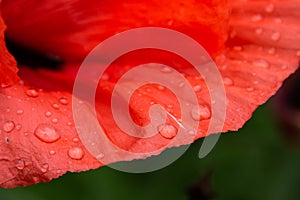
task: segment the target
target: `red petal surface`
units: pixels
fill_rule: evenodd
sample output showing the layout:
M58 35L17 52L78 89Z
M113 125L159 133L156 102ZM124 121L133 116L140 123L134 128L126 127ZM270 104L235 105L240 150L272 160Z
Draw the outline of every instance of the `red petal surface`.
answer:
M1 89L0 94L1 101L0 110L1 115L0 122L1 129L0 140L1 145L0 162L4 173L0 173L0 186L5 187L23 186L44 181L48 181L61 175L68 171L81 171L96 168L102 165L83 146L75 129L72 114L70 93L76 72L79 64L67 64L57 73L46 70L33 70L29 68L21 68L21 76L31 85L51 90L54 92L36 90L20 85ZM268 1L250 1L244 6L245 1L232 1L233 12L230 19L231 36L227 42L227 46L223 53L218 54L215 59L224 81L227 96L226 119L223 131L239 129L250 117L255 108L273 95L287 77L298 68L299 56L299 43L300 27L297 23L299 6L299 1L272 2L272 6ZM112 119L110 103L111 93L118 78L135 64L146 61L142 59L135 61L124 57L114 64L107 73L107 77L102 81L97 90L96 103L99 121L106 129L108 137L114 144L129 151L145 153L143 157L149 156L151 151L158 149L163 150L170 142L172 130L164 130L165 134L158 134L148 139L138 139L127 135L120 130ZM179 118L181 113L176 99L172 93L165 89L163 90L156 85L150 84L139 89L132 97L130 101L130 109L133 120L138 124L143 125L149 122L148 112L152 102L162 104L174 117ZM201 122L196 138L202 137L207 134L208 127L210 120L210 110L211 104L207 87L201 77L193 71L187 63L179 61L176 67L194 87L202 112L200 116ZM73 52L75 45L68 40L66 45L61 50L47 42L40 46L41 50L50 54L58 55L62 58L70 58L76 55L80 57L93 47L94 43L84 50L82 43ZM125 30L135 23L136 18L132 18L129 13L127 19L131 19L130 26L125 22L125 27L112 31L107 26L108 34L101 36L102 39L109 36L115 31ZM30 41L28 35L19 38L23 41L17 41L18 35L10 34L16 41L26 45L24 38ZM186 23L182 25L188 34L194 30L192 24ZM222 47L222 42L212 45L212 52L216 52ZM118 157L114 160L130 160L138 157ZM56 35L52 38L69 38L70 31L63 36ZM167 122L175 128L179 125L169 118ZM125 94L131 83L129 82L123 86ZM170 144L176 146L187 143L183 139L181 142ZM48 5L44 3L36 8L46 9ZM186 14L183 21L190 19L193 15ZM117 28L119 26L107 15L105 21L110 19ZM144 58L150 52L142 52L140 58ZM143 18L140 26L149 25ZM175 63L162 60L171 66ZM90 112L88 107L83 106L86 112ZM33 41L33 48L39 49ZM34 22L23 20L29 24ZM100 145L106 145L104 140ZM51 11L53 6L48 6ZM85 30L83 36L87 35Z

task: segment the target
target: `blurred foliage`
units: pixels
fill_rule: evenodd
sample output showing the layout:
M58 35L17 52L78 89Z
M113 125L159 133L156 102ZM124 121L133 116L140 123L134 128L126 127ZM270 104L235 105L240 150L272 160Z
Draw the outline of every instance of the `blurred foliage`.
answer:
M300 198L300 149L289 146L280 136L278 129L271 116L269 102L256 111L250 121L248 121L244 127L237 132L233 132L222 134L217 144L211 153L203 159L198 159L198 152L201 146L202 140L195 142L182 157L168 167L155 172L140 174L132 174L120 172L106 167L78 174L76 173L66 175L49 183L42 183L24 188L8 189L0 189L0 200L12 200L16 199L29 200L50 200L54 199L75 200L93 199L116 200L120 199L141 200L161 200L165 199L180 200L186 200L190 199L189 192L191 187L200 184L199 192L201 195L201 188L212 190L213 194L213 199L248 200L258 199L269 200L279 200L283 199L287 200Z

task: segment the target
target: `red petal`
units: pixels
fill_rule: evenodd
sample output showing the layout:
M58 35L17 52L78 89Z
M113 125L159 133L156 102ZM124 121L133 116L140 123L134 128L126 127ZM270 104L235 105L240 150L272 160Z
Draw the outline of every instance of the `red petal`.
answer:
M68 171L81 171L102 166L84 147L82 143L73 138L78 138L73 125L69 126L73 121L70 104L60 102L60 97L71 99L70 93L60 92L46 92L38 91L38 97L34 91L27 92L28 88L21 86L15 86L1 90L1 102L0 109L1 113L5 113L1 119L2 131L0 138L2 148L0 152L1 165L6 173L0 173L0 182L2 187L13 187L51 180ZM227 115L223 131L236 130L242 126L250 117L255 108L266 101L280 86L283 80L297 68L299 59L293 45L300 40L296 37L288 37L289 32L284 31L286 26L294 28L291 31L292 35L299 35L299 26L294 15L280 10L291 6L300 7L293 0L274 4L279 13L278 17L282 18L282 26L270 26L271 20L276 18L271 14L263 14L261 8L268 5L264 2L259 8L254 0L245 9L243 3L234 3L233 16L237 15L241 11L246 17L237 23L233 17L231 21L231 27L235 36L228 41L228 47L225 52L216 58L216 62L223 77L228 100L227 105ZM110 98L113 87L119 77L130 68L124 66L117 71L113 67L108 73L109 79L102 82L98 89L96 107L99 113L98 118L101 124L105 127L110 141L122 148L134 152L143 152L145 157L154 154L153 150L164 149L172 137L172 128L159 129L162 133L147 139L138 139L128 136L118 128L112 118ZM162 90L156 85L150 85L141 88L132 96L130 106L131 115L137 124L143 125L149 122L148 112L152 101L163 105L174 117L180 117L180 109L173 94L167 90ZM197 138L204 136L208 128L210 113L209 109L211 104L208 91L205 84L185 62L179 62L178 70L185 74L185 78L194 86L203 113L198 117L203 120L197 134ZM248 34L239 29L242 24L246 30L253 14L253 10L270 18L264 25L274 31L281 33L281 39L287 38L286 42L270 41L265 37L260 40L252 41ZM69 84L64 89L69 91L72 86L74 77L76 73L76 66L66 64L62 74L56 74L43 70L37 72L44 77L36 76L34 83L38 83L47 77L45 84L48 89L55 90L59 87L48 83L59 82ZM31 73L37 74L34 70L28 69L22 71L23 77L28 78L32 77ZM54 52L69 58L74 52L67 54L68 50L64 49L60 52ZM47 138L42 141L43 133L35 134L35 130L42 127ZM122 157L116 157L115 161L142 157ZM168 119L168 124L178 127L174 120ZM52 124L48 129L49 134L45 132L45 124ZM183 140L178 143L172 143L173 147L187 142ZM127 85L123 85L124 93L130 85L130 81ZM50 46L45 52L58 49ZM53 114L48 118L48 110ZM33 107L36 114L31 115ZM137 92L144 94L141 98ZM86 113L90 112L86 106ZM104 141L99 145L106 145ZM260 24L253 27L259 28ZM124 58L124 63L129 62ZM64 76L68 74L68 80ZM168 106L171 103L173 107ZM122 59L118 60L122 63Z

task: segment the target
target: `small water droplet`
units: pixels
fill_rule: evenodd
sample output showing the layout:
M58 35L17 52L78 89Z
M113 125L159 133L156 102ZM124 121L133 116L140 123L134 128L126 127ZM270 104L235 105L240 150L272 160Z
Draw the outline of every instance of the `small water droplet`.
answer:
M96 159L100 160L100 159L104 158L104 154L102 153L101 153L97 155L96 158Z
M161 72L168 73L172 72L172 68L165 66L162 68L161 67Z
M231 86L234 84L233 80L228 77L224 77L223 81L224 85Z
M106 81L108 81L110 77L109 76L107 73L104 73L101 78L101 80Z
M69 157L73 159L78 160L82 159L84 155L84 153L82 149L83 148L78 147L75 147L71 148L68 152Z
M23 170L25 167L25 161L21 159L19 160L17 160L15 167L20 170Z
M35 136L42 141L47 143L51 143L56 141L61 138L60 137L60 136L52 125L48 124L39 124L35 130L34 133Z
M269 4L265 7L265 11L268 13L272 13L273 12L275 8L274 4L271 3Z
M9 85L4 83L1 83L1 88L5 88L9 87Z
M16 130L20 130L22 127L22 125L21 124L17 124L16 126Z
M20 109L19 108L16 112L17 115L22 115L24 112L24 110Z
M56 118L52 118L51 122L52 120L52 123L57 124L58 123L58 119Z
M208 107L206 106L199 105L199 108L195 107L191 110L191 115L193 119L197 121L202 120L209 119L211 117L211 113Z
M287 65L283 65L282 64L281 69L284 70L288 69L288 66Z
M158 90L162 91L166 88L164 86L158 85Z
M259 82L260 81L255 80L257 81L253 81L253 84L257 85Z
M75 137L74 137L72 141L75 143L79 142L79 138Z
M276 32L271 35L271 39L274 41L278 41L280 39L281 35L279 32Z
M55 103L51 105L53 106L52 107L56 109L59 109L59 105Z
M167 139L171 139L175 137L177 133L177 128L174 126L170 124L163 124L158 126L158 130L161 135L162 136Z
M44 163L42 166L41 170L44 174L45 173L47 172L49 168L49 164L48 163Z
M268 54L273 55L276 53L276 49L273 47L274 48L270 48L268 51Z
M6 121L3 125L3 127L2 127L4 131L8 133L12 131L15 127L15 123L12 121Z
M53 114L51 112L47 111L45 114L46 117L49 117Z
M59 169L55 172L58 174L61 174L62 172L63 171Z
M11 111L10 108L7 108L6 111L8 113Z
M233 30L233 31L230 32L230 38L232 38L236 37L237 33L237 32Z
M51 155L55 155L57 153L53 150L50 150L49 153Z
M187 133L190 135L195 135L195 131L193 130L189 130Z
M274 21L275 23L280 24L282 23L282 19L280 18L275 18Z
M39 95L39 93L34 89L29 89L26 91L26 95L30 97L38 97Z
M201 85L195 85L193 88L194 92L200 92L202 89Z
M256 14L252 16L251 19L252 22L258 22L262 20L262 15L258 14Z
M254 88L252 87L247 87L246 90L250 92L250 91L254 91Z
M59 102L63 105L67 105L68 103L68 99L63 97L59 99Z
M270 66L270 65L266 60L262 59L257 59L259 60L255 60L253 63L253 65L258 66L256 67L269 68Z
M234 51L238 51L239 52L243 50L243 47L239 46L234 46L233 49Z
M263 30L262 28L256 28L255 30L255 34L260 35L262 34Z
M72 122L67 122L68 127L69 126L72 126Z
M296 56L299 57L300 57L300 50L296 51Z
M20 80L19 83L21 86L24 86L24 81L22 80Z

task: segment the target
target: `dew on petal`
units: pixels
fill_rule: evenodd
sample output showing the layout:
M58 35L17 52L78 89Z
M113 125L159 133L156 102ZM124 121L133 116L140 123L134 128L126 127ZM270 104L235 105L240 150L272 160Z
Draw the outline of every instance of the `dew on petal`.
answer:
M2 129L3 127L3 131L4 131L8 133L12 131L13 131L13 130L15 127L15 123L12 121L6 121L3 125Z
M254 60L253 65L254 65L258 67L266 68L270 67L270 65L266 60L262 59L259 59L255 61Z
M47 172L49 168L49 164L48 163L44 163L41 168L41 170L44 174L45 173Z
M158 90L162 91L165 90L165 87L160 85L158 85Z
M161 67L161 72L168 73L172 72L174 70L172 68L165 66L162 68Z
M260 14L256 14L252 16L251 19L252 22L258 22L262 20L262 16Z
M191 111L191 117L195 120L197 121L202 120L209 119L211 117L211 113L208 107L207 106L199 105L199 109L198 107L194 107Z
M17 124L16 126L16 130L20 130L22 127L22 125L21 124Z
M35 136L42 141L47 143L51 143L56 141L61 138L60 137L60 136L52 125L48 124L39 124L35 130L34 133Z
M274 41L278 41L280 39L281 35L279 32L276 32L271 35L271 39Z
M223 81L224 85L231 86L234 84L233 80L231 78L225 77L224 77Z
M56 118L52 118L52 120L51 120L53 124L57 124L58 123L58 119Z
M79 142L79 138L75 137L74 137L72 141L75 143Z
M177 133L177 128L174 126L170 124L163 124L158 126L158 130L161 136L162 136L167 139L171 139L175 137Z
M263 30L262 28L256 28L255 30L255 34L260 35L262 34Z
M39 93L34 89L29 89L26 91L26 95L30 97L38 97L39 95Z
M46 117L49 117L53 114L51 112L47 111L45 114Z
M243 50L243 47L241 46L234 46L233 49L234 51L238 51L239 52Z
M102 153L101 153L97 155L96 158L96 159L100 160L100 159L104 158L104 154Z
M55 104L52 104L52 107L56 109L59 109L59 105L57 103L53 103Z
M25 167L25 161L21 159L17 160L15 167L20 170L23 170Z
M273 12L275 8L274 4L271 3L269 4L265 7L265 11L268 13L272 13Z
M67 98L62 97L62 98L59 99L59 102L63 105L67 105L68 103L68 102Z
M250 92L250 91L254 91L254 88L252 87L247 87L246 90Z
M72 159L79 160L83 158L84 154L83 150L81 149L83 148L78 147L75 147L71 148L68 152L68 156Z
M300 57L300 50L296 51L296 56L299 57Z
M49 153L51 155L55 155L57 153L53 150L50 150Z
M268 54L273 55L276 53L276 49L273 47L268 50Z
M16 112L17 115L22 115L24 112L24 110L22 109L18 109Z
M202 90L202 86L200 85L195 85L193 88L194 92L200 92Z

